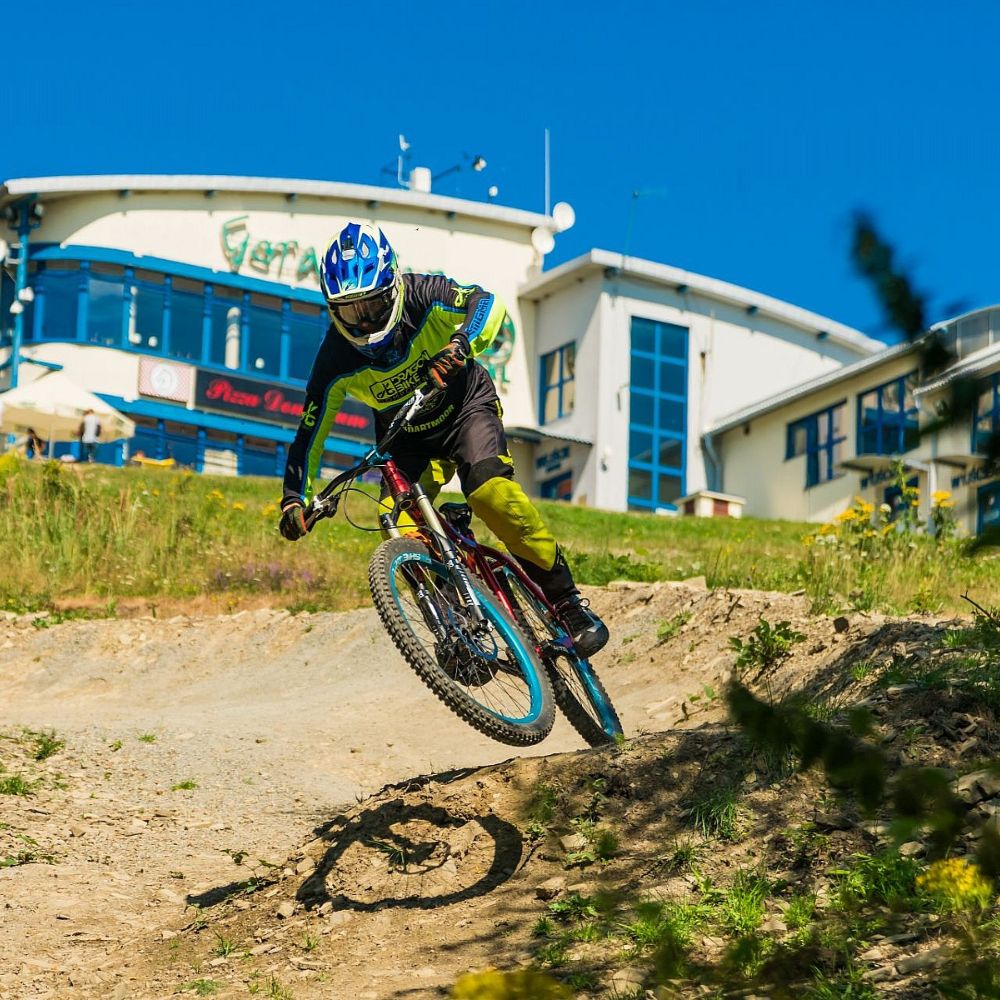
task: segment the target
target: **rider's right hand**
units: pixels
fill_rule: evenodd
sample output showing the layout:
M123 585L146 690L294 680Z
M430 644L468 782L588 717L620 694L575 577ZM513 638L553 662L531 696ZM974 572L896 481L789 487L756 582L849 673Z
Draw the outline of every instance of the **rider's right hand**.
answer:
M304 514L305 508L301 500L297 498L288 498L282 504L281 515L278 527L281 534L287 540L295 541L305 536L308 532L309 528L306 523Z

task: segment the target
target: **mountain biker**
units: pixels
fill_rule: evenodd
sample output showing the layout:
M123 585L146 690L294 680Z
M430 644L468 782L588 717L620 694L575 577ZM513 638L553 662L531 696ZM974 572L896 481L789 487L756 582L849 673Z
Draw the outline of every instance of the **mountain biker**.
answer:
M514 476L502 422L502 410L491 377L474 359L490 345L502 324L506 309L497 297L475 284L463 285L443 275L401 274L394 251L380 227L352 222L330 243L321 268L321 286L332 319L308 381L302 421L288 452L279 529L285 539L296 540L308 533L303 510L311 495L328 434L347 393L374 408L377 437L381 437L399 408L425 380L442 390L394 445L393 458L411 481L419 480L432 499L456 471L470 507L506 546L558 611L581 657L590 657L606 644L609 631L578 591L562 551Z

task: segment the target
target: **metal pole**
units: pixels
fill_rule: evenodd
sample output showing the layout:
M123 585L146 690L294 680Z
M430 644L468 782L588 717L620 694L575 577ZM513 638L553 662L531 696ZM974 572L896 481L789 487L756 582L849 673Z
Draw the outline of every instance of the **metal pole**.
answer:
M18 372L20 360L20 353L24 328L24 307L19 296L27 284L27 272L30 225L28 201L20 204L20 215L18 229L20 244L15 280L15 301L21 305L21 310L15 314L11 356L11 371L10 388L16 388L18 384Z
M544 175L545 215L549 217L550 211L550 130L545 127L544 134Z

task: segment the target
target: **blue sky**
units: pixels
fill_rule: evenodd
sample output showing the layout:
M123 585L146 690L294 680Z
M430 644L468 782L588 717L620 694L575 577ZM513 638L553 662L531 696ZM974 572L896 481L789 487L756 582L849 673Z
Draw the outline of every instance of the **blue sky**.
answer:
M317 4L266 2L50 3L5 14L0 178L69 173L165 172L250 174L395 184L381 169L394 161L400 131L409 138L416 161L440 171L475 153L487 157L486 172L459 171L440 181L437 192L485 200L488 185L497 184L501 203L534 210L543 208L543 130L551 129L553 200L568 200L577 209L577 227L560 237L548 266L597 246L661 261L755 288L882 336L876 305L847 258L852 213L869 209L932 302L931 318L1000 301L1000 72L996 64L1000 4L973 0L945 5L922 0L814 2L554 3Z

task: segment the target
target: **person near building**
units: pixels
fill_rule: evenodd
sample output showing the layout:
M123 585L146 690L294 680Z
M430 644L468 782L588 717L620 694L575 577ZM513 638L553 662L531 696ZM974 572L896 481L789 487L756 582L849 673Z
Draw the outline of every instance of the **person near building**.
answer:
M583 658L598 652L608 641L608 628L581 597L562 550L515 478L502 423L502 409L492 379L475 358L490 345L502 325L506 309L497 297L477 284L461 284L443 275L403 274L387 237L377 226L350 222L328 246L321 269L321 283L331 320L308 380L303 416L287 457L279 529L285 539L296 540L306 535L305 506L312 495L326 440L347 394L374 408L377 436L384 432L401 405L427 380L442 390L393 448L394 459L411 480L418 480L433 498L456 471L471 509L498 537L555 606Z
M27 431L25 442L25 455L27 459L39 458L43 458L45 454L45 444L34 429L29 427Z
M98 418L92 409L86 409L79 427L79 437L82 447L82 457L84 461L94 462L101 429Z

